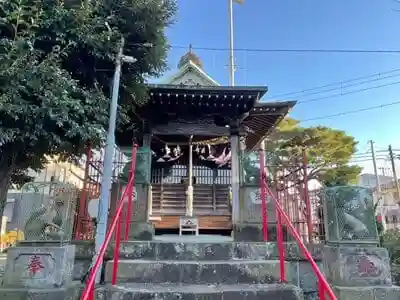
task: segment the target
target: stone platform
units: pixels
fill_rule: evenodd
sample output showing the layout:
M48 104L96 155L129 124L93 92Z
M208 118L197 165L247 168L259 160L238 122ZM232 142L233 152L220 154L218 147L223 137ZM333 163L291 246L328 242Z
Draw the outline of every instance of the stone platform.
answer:
M290 300L298 300L303 298L301 289L291 285L281 284L251 284L213 285L184 285L162 284L126 284L115 287L106 287L97 289L96 295L96 299L114 299L133 300L142 299L165 300L248 300L261 299Z
M400 300L400 287L396 286L389 285L387 286L372 286L364 287L366 286L348 287L342 287L338 286L334 287L334 291L337 296L339 300L396 300Z
M32 289L30 288L0 288L0 299L15 300L27 300L25 299L34 300L69 300L79 300L79 288L78 284L76 285L70 285L69 287L59 288Z
M162 260L190 260L194 261L211 260L277 260L279 257L277 244L273 242L237 242L223 241L195 239L186 240L182 239L177 241L158 240L150 241L135 241L121 242L119 255L121 259L135 260L136 259L161 261ZM290 261L299 261L306 260L296 244L292 243L285 243L285 260ZM322 257L323 244L316 244L308 246L308 248L315 260L320 261ZM110 245L106 255L111 259L113 256L113 245Z
M300 261L304 259L295 244L285 244L286 252L286 277L287 283L280 284L278 252L276 243L234 242L228 237L184 237L174 240L164 236L152 241L138 241L122 242L120 250L120 261L117 276L117 286L110 287L113 264L113 260L107 261L105 275L106 286L97 290L99 298L108 300L149 298L160 299L199 299L205 297L215 299L242 298L263 299L299 300L305 299L302 291L311 292L315 290L316 282L315 278L310 277L310 268L309 263L304 261L308 268L300 268ZM321 255L321 247L313 246L312 250L314 257ZM111 259L113 255L113 246L108 249L107 257ZM306 280L311 279L311 283Z
M29 299L36 300L51 300L58 299L73 300L77 299L79 290L76 284L72 282L75 254L75 245L63 245L51 243L42 243L39 245L33 244L8 248L7 257L2 285L0 288L0 299L21 300Z
M259 284L279 282L279 261L273 260L246 260L234 261L230 260L226 261L198 261L166 260L160 261L138 260L121 260L119 264L117 276L119 282L152 283L210 284L234 284L239 283L248 284L255 283ZM107 262L105 277L106 282L111 282L112 275L113 261ZM287 263L286 270L286 277L289 282L293 281L292 274Z

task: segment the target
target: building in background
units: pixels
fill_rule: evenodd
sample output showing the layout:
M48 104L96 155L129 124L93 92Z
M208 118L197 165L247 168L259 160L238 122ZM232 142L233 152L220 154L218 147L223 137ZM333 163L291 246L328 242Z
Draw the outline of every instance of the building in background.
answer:
M367 173L360 175L358 181L358 185L363 187L370 188L373 190L374 203L378 204L376 209L377 215L381 217L383 225L385 230L400 230L400 208L399 204L400 202L393 176L379 175L381 195L379 196L377 192L377 185L376 178L375 174Z
M400 230L400 200L399 196L394 180L387 183L381 184L381 200L378 206L381 207L382 214L384 226L386 230ZM376 195L376 188L375 193Z
M83 186L84 170L85 165L84 162L76 164L68 162L60 162L54 159L50 159L46 167L42 170L38 172L29 169L27 175L33 178L33 182L50 182L70 184L81 190ZM20 220L19 216L21 211L23 208L20 207L22 203L22 191L19 189L9 189L7 197L7 201L5 206L3 215L7 219L5 231L13 230L19 227ZM43 190L44 194L51 192L49 191Z
M363 187L370 188L375 188L377 185L376 177L375 174L367 173L363 174L361 174L358 179L358 185ZM379 175L380 184L384 184L389 183L393 181L393 177L391 176Z

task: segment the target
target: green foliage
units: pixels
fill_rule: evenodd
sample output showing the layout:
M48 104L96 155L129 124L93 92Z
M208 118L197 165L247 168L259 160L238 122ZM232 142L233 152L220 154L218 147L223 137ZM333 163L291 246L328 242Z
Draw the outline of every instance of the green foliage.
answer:
M94 0L82 2L75 0L9 0L0 2L0 200L4 199L4 192L9 186L11 176L20 183L28 179L23 172L28 168L39 169L47 162L45 155L58 156L61 160L74 158L81 155L85 145L89 140L94 147L99 145L104 135L104 127L107 123L110 89L114 71L114 57L118 50L120 38L126 39L124 54L135 57L138 61L133 64L124 64L122 69L119 117L119 124L123 125L136 106L146 102L144 83L147 76L159 76L166 68L165 60L168 48L164 32L165 27L169 25L175 12L175 2L156 0ZM143 43L151 43L154 47L142 47Z
M287 164L291 165L303 162L305 153L309 165L313 167L309 172L309 179L314 178L327 185L343 185L355 182L362 168L356 166L350 166L349 162L351 158L356 151L357 142L343 131L321 126L313 127L301 127L298 121L291 118L285 118L271 135L266 143L266 148L268 152L273 153L272 164Z
M382 246L388 249L391 260L392 263L400 266L400 232L397 230L387 230L382 236Z
M393 282L394 284L399 285L400 283L400 232L397 230L388 230L382 234L381 245L387 249L388 249L389 254L391 262L391 267Z

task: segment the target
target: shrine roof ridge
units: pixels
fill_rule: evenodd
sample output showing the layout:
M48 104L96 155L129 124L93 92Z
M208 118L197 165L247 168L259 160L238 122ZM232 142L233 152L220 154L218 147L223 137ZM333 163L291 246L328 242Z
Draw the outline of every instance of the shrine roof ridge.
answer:
M258 93L260 98L261 97L268 92L268 86L186 86L167 84L147 84L151 92L155 92L162 91L166 92L168 90L172 92L189 92L187 93L194 92L213 93L224 92L246 94L253 94Z
M280 100L270 101L266 102L266 101L261 99L255 106L255 108L260 107L285 107L289 108L289 110L293 108L297 103L297 101L295 100L284 100L286 101Z

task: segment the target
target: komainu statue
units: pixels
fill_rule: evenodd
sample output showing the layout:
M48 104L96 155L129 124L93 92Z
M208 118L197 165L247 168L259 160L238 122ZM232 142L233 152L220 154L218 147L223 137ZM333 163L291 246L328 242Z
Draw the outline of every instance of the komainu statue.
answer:
M62 213L64 204L62 200L57 197L55 197L49 205L43 206L37 210L32 213L28 219L25 225L24 231L25 239L33 241L38 240L63 240L64 235L63 226L63 220Z

